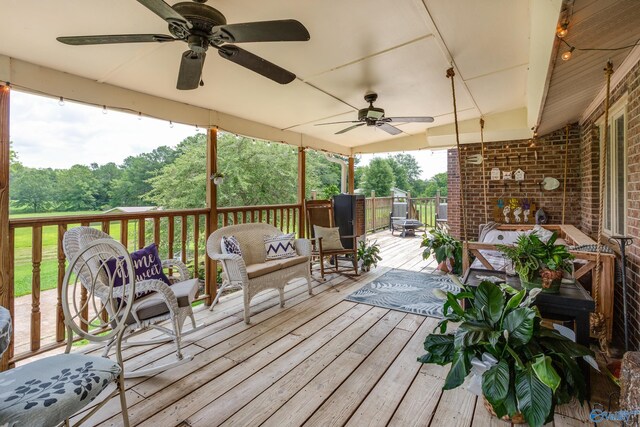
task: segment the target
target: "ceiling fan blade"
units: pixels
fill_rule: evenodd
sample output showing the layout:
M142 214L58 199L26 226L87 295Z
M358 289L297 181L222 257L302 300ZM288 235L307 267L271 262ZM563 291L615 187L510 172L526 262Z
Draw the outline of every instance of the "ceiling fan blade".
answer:
M171 36L154 34L128 34L124 35L103 35L81 36L71 36L57 37L57 40L62 43L69 45L90 45L105 44L128 43L161 42L169 42L177 40Z
M399 129L387 123L377 123L376 126L383 130L392 135L397 135L403 132Z
M345 133L351 130L361 126L365 125L365 123L361 123L354 125L341 130L335 133L336 135Z
M332 122L315 124L315 126L326 125L340 124L351 123L359 123L359 121L339 121L337 122Z
M238 47L233 45L225 45L218 48L220 56L264 76L281 84L287 84L294 80L296 76L292 73L256 55Z
M196 89L200 84L202 71L206 54L206 52L198 53L188 50L182 54L182 56L178 78L176 86L178 90L187 90Z
M306 41L310 39L309 33L302 23L290 19L288 20L279 20L231 24L214 27L212 31L214 35L210 38L216 42L225 42L229 43L238 42L267 42L290 41Z
M434 119L435 118L426 116L427 117L391 117L385 118L385 121L392 122L400 123L400 122L404 123L415 122L421 122L430 123L434 121Z
M162 0L139 0L137 1L173 26L174 24L187 30L192 28L192 24L187 19L177 12L168 4Z

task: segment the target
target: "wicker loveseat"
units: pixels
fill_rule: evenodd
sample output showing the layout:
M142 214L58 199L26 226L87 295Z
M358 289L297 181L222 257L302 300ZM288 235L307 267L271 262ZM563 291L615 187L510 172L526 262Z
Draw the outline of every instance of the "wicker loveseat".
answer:
M267 261L264 240L265 236L279 235L284 234L280 230L268 224L260 223L251 223L224 227L211 234L207 241L207 252L210 258L221 262L223 270L223 283L218 292L217 300L222 290L231 286L242 286L244 297L244 320L249 325L251 299L261 291L269 289L278 289L280 296L280 306L284 307L284 288L288 282L296 278L306 278L309 294L312 294L310 270L311 242L306 239L295 239L295 247L297 256L293 257ZM235 236L240 245L242 256L234 254L223 254L221 248L221 240L223 236ZM210 307L213 309L215 303Z

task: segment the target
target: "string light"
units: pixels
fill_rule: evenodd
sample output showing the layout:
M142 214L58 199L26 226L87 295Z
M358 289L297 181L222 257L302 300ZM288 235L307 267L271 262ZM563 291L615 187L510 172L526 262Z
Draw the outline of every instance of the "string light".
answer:
M559 26L557 30L557 36L560 38L565 38L568 33L568 22L565 22Z
M169 121L169 127L172 128L174 127L174 125L172 121Z
M569 50L564 52L561 56L561 57L563 61L567 61L570 59L571 59L573 51L575 50L575 47L572 46Z
M102 114L106 114L105 115L107 114L107 109L106 105L103 105Z
M61 95L59 98L58 105L60 106L64 106L65 104L64 98Z

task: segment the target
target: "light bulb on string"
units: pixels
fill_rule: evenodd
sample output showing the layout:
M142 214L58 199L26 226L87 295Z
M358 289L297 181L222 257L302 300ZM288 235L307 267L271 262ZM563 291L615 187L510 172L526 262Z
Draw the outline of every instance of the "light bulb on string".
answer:
M572 58L572 53L575 49L575 47L571 46L570 49L562 54L561 57L563 61L567 61Z
M60 106L64 106L65 104L64 98L62 96L60 97L59 98L58 105Z
M172 121L169 122L169 127L172 128L174 127L174 125Z
M566 37L566 36L568 33L568 23L566 22L564 23L558 27L557 32L557 37L562 38Z
M105 115L107 114L107 109L106 105L103 105L102 114L106 114Z
M138 112L138 120L141 120L142 118L142 113L140 112Z

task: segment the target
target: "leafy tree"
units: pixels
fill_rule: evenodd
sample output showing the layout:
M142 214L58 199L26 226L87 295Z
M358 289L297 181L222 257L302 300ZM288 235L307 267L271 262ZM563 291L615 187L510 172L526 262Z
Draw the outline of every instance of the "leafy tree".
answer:
M97 180L98 184L94 189L95 204L98 208L102 209L114 207L111 203L111 190L114 182L122 175L123 171L115 163L111 162L103 165L99 165L96 163L91 163L91 169L95 179Z
M408 176L407 171L402 164L396 161L394 157L388 157L386 160L393 172L395 185L394 186L399 189L406 191L411 191L411 187Z
M355 189L358 189L362 187L364 182L364 177L366 173L367 169L367 166L363 166L355 168L354 175L354 185Z
M316 151L308 151L306 155L306 188L307 192L306 197L310 197L310 192L313 190L319 190L331 185L340 186L341 174L341 167L337 163L329 162L326 158L324 154Z
M410 154L401 153L390 157L396 163L405 171L407 178L410 182L414 181L419 180L422 170L414 156Z
M56 184L56 200L61 208L74 211L82 210L97 209L94 192L98 185L98 181L94 176L90 168L83 165L75 165L68 169L56 170L57 181Z
M321 198L326 200L330 199L335 195L341 194L340 193L340 189L337 185L332 184L325 187L324 187L321 193Z
M364 189L367 196L372 190L376 192L376 196L388 196L392 187L394 186L394 177L393 170L386 159L378 158L373 158L369 164L364 177Z
M435 175L425 181L426 183L425 193L427 197L435 197L437 191L439 188L441 196L447 196L448 193L447 188L447 173L443 172Z
M55 182L55 172L50 169L39 169L22 167L12 175L10 186L10 198L15 201L18 207L27 207L34 212L41 212L50 205L54 198L53 193Z
M135 156L130 156L125 159L121 168L123 172L113 183L112 200L111 202L113 206L138 206L143 205L145 201L144 197L152 188L151 184L147 181L159 173L165 165L171 163L177 155L176 151L166 146L162 146L153 150L151 153L145 153Z
M148 180L151 190L145 195L145 199L156 205L174 209L198 208L206 206L206 135L201 135L194 137L190 137L179 145L177 158L173 162L163 166L158 175Z

